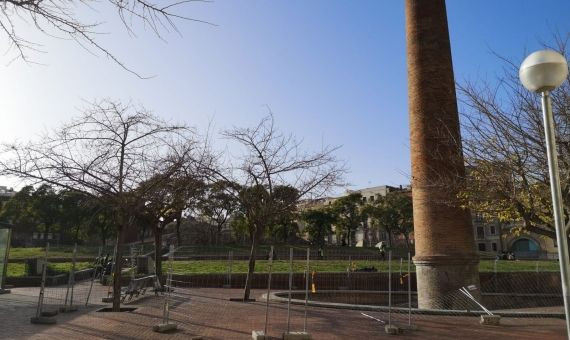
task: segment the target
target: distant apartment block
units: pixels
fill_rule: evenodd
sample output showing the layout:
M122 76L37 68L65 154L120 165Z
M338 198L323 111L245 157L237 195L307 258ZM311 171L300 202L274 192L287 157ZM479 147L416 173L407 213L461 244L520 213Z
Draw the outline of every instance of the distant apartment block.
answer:
M382 197L386 196L388 193L398 191L407 192L411 193L410 187L404 186L395 187L393 186L384 185L380 186L377 186L354 190L348 190L342 195L335 197L327 197L314 200L308 200L301 202L299 207L302 209L316 208L331 205L335 201L341 197L356 193L360 193L364 202L372 203ZM365 228L362 224L350 239L351 246L363 247L364 246L373 246L380 242L386 242L388 239L388 233L382 230L377 230L373 228ZM335 232L335 227L333 225L333 231L327 240L329 244L337 244L337 238ZM392 235L392 239L396 245L405 243L404 239L398 235ZM364 244L366 238L365 235L365 229L368 229L368 236L369 244ZM301 231L305 228L301 221L300 224ZM411 240L413 244L413 235Z
M516 258L557 258L557 246L554 240L534 233L516 234L510 230L517 225L514 223L501 223L497 221L490 222L485 220L481 214L477 213L473 213L473 230L478 252L487 253L500 254L503 252L513 252Z
M13 188L9 188L5 186L0 186L0 199L6 200L14 196L16 193Z
M510 231L517 224L485 220L480 213L472 213L473 231L477 249L480 252L488 255L499 254L503 252L513 252L517 258L556 258L557 250L555 240L532 233L518 235ZM319 199L303 201L300 205L300 209L315 208L330 205L339 198L354 193L360 193L363 197L363 201L371 203L393 191L401 191L411 193L411 187L396 187L385 185L353 190L348 190L342 195L335 197L327 197ZM378 242L388 240L388 235L385 231L368 228L370 245L364 244L364 236L365 228L361 225L356 231L351 245L362 246L373 246ZM404 239L398 235L393 235L394 245L403 245ZM333 232L327 241L331 244L337 244L333 225ZM300 222L302 230L304 226ZM413 244L413 235L411 239Z

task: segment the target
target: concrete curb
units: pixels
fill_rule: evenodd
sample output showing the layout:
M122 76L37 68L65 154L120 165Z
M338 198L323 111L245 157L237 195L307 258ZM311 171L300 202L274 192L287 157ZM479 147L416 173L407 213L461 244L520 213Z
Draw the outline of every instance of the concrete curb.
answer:
M357 310L369 311L388 312L390 307L384 306L361 305L314 301L309 300L307 305L316 307ZM565 319L565 313L545 312L519 312L508 310L493 310L491 312L501 315L502 317L523 318L550 318ZM412 308L410 313L418 315L464 316L475 316L479 317L484 311L458 310L419 309L417 308ZM282 303L287 303L288 299L278 295L288 295L286 291L270 293L269 300ZM390 312L398 314L407 314L410 309L399 307L392 307ZM369 291L360 291L322 290L321 293L362 292L371 292ZM296 299L291 299L291 304L302 305L306 304L304 300ZM267 300L267 293L261 295L260 300ZM377 293L389 293L386 291L373 291ZM293 291L293 293L304 293L304 291Z

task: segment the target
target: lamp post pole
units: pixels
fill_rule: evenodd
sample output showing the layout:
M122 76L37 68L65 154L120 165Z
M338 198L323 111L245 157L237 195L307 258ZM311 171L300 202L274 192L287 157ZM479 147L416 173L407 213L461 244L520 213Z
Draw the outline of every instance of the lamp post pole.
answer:
M549 91L542 91L542 104L545 135L547 153L550 181L553 209L560 269L562 284L562 289L566 319L567 335L570 340L570 315L569 276L568 263L569 259L568 242L568 236L565 228L564 219L563 202L560 182L555 135L554 122Z
M541 50L530 54L523 62L520 67L519 76L524 87L533 92L541 93L546 146L552 199L553 211L558 251L564 307L566 320L567 336L570 340L570 306L569 287L570 281L568 264L569 260L568 241L568 234L564 222L563 200L560 182L555 135L555 126L551 103L550 92L558 87L565 81L568 74L568 65L565 56L551 50Z

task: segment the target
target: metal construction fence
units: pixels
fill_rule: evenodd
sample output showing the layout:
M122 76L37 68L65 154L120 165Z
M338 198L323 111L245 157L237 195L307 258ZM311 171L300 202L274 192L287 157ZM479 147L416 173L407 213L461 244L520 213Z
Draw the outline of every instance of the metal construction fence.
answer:
M317 250L301 247L291 247L278 251L262 248L255 261L255 271L248 279L247 272L250 262L235 250L227 249L225 254L199 254L193 249L171 247L162 254L162 275L157 275L154 254L132 245L124 253L120 300L123 305L146 308L140 317L152 317L154 322L147 326L156 330L191 329L193 334L206 334L223 330L208 328L204 320L222 320L230 331L234 327L274 336L295 332L325 334L330 331L321 321L347 317L354 323L388 332L414 332L430 330L435 320L451 325L460 324L469 327L480 322L497 322L502 318L514 323L539 324L545 320L559 320L563 319L561 290L557 261L482 259L480 267L482 271L478 281L468 283L435 299L418 304L415 269L411 253L394 252L362 254L335 254L328 257ZM50 264L50 250L48 245L42 258L40 287L13 289L12 294L27 297L17 300L34 306L34 313L28 316L33 323L51 323L58 319L58 313L69 313L78 310L108 309L114 294L111 283L115 256L101 249L91 259L89 268L78 270L76 264L78 258L76 246L70 259L69 271L64 278L50 284L47 269ZM248 296L244 288L249 280L251 290Z

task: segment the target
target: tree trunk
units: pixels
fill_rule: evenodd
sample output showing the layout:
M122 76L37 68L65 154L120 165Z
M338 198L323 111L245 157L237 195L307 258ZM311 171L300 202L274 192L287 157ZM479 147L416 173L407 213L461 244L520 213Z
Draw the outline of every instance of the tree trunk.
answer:
M409 238L409 234L405 233L404 234L404 235L406 243L407 248L410 253L411 251L410 242Z
M177 242L177 246L181 246L181 235L180 231L181 219L182 213L180 212L177 213L176 224L176 232Z
M113 312L120 312L121 284L122 260L122 246L124 242L124 226L119 226L117 231L116 248L117 249L114 260L115 261L113 277Z
M162 274L162 229L160 226L160 224L156 224L155 229L154 227L155 247L155 272L160 283L161 282Z
M101 227L100 230L100 235L102 243L102 246L105 247L106 245L106 240L107 236L106 229L103 227Z
M391 229L387 229L388 239L388 245L391 250L392 247L392 233Z
M140 233L140 240L142 246L144 243L145 237L147 226L146 222L145 224L144 222L142 225L141 235Z
M504 247L503 236L503 232L502 225L503 225L500 221L498 224L499 242L500 248L500 252L502 252L506 250Z
M372 235L371 239L372 243L371 245L374 246L379 242L378 231L377 229L372 229L371 235Z
M80 224L77 224L76 231L75 229L74 243L78 243L78 237L80 226Z
M48 247L47 246L48 241L49 243L48 239L48 236L50 228L49 224L48 226L47 224L44 229L44 246Z
M216 245L219 245L221 242L221 236L223 225L224 224L218 224L217 227L216 241Z
M368 219L364 219L363 224L363 247L370 246L370 241L369 232Z
M251 248L248 265L248 270L244 290L244 295L243 300L246 301L250 298L250 294L251 284L255 267L256 256L260 233L256 231L252 240Z

